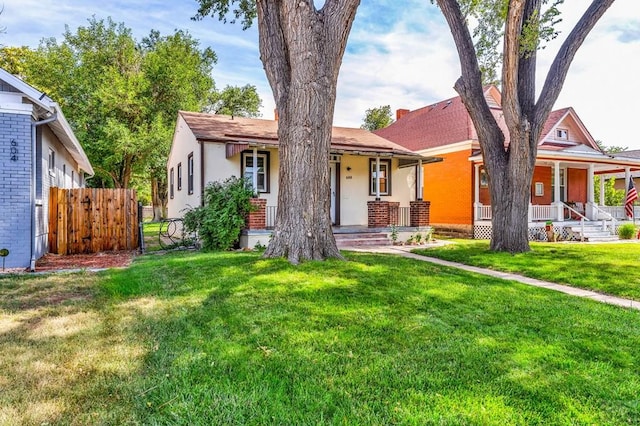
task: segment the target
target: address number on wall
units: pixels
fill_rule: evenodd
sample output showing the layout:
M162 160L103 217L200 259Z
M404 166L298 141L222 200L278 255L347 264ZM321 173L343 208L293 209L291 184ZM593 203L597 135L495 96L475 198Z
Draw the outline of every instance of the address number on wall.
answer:
M18 153L19 153L17 140L13 139L12 139L10 143L10 160L13 161L18 161Z

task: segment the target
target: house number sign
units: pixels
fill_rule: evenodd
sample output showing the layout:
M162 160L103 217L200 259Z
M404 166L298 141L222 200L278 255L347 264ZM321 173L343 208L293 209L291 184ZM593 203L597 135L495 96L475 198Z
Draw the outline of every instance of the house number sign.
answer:
M17 141L15 139L11 139L10 146L10 160L13 161L18 161L18 153L19 153Z

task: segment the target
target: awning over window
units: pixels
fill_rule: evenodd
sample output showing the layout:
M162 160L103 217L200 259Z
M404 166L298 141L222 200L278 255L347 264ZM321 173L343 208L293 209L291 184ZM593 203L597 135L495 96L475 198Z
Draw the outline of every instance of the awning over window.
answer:
M249 148L249 144L230 143L226 143L226 158L229 158L234 156Z

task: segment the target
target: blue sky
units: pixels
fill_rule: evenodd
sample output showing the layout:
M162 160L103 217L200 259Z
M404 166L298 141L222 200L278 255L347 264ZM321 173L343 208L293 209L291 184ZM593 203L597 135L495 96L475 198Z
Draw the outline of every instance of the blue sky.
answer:
M400 108L415 109L456 95L452 87L460 72L457 55L447 26L438 9L427 0L363 0L355 20L340 73L334 125L359 127L367 108L389 104L393 110ZM89 17L104 18L111 16L115 22L123 22L140 41L152 28L169 35L175 29L187 30L205 46L213 47L219 57L213 73L217 86L255 84L263 100L263 118L273 118L274 101L259 58L257 32L255 27L243 32L240 25L223 24L209 17L199 22L190 20L197 10L196 0L56 0L4 0L4 9L0 17L0 25L6 27L6 33L0 35L0 43L9 46L26 45L36 47L42 38L54 37L60 40L67 24L72 31L86 24ZM640 2L636 0L617 0L587 39L575 59L556 107L573 106L593 136L608 145L626 146L632 149L640 149L640 138L634 124L638 121L640 93ZM562 7L563 21L560 25L561 36L539 54L539 76L543 76L564 37L589 4L590 0L567 0Z

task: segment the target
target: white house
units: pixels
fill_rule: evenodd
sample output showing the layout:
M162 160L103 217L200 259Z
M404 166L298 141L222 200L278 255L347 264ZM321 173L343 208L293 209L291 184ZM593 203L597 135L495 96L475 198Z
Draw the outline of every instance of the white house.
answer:
M85 176L94 174L92 166L65 118L58 104L47 96L1 68L0 70L0 208L3 213L0 222L0 249L6 248L10 254L5 258L6 266L11 268L24 267L35 268L35 261L47 252L48 238L48 200L50 187L72 188L83 187Z
M266 207L264 228L273 227L277 207L279 158L278 153L277 120L255 119L180 111L167 166L169 188L168 217L183 217L185 209L201 205L203 190L208 182L218 181L233 176L245 177L253 184ZM363 129L333 127L330 166L331 180L331 215L334 225L342 227L385 227L391 224L411 226L410 203L422 202L422 163L440 160L432 157L424 157ZM372 210L383 210L382 219L371 221L381 214L372 214ZM422 224L428 221L428 202L425 217Z

